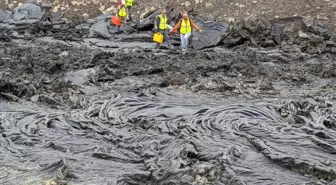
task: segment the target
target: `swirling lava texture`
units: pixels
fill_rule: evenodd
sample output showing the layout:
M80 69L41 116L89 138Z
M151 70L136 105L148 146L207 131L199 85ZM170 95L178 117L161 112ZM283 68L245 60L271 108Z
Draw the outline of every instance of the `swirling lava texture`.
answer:
M229 104L185 103L181 100L164 100L147 96L126 96L118 95L111 98L100 98L88 103L87 108L83 110L64 112L49 109L33 108L28 109L11 104L2 104L0 110L0 157L1 161L0 184L39 184L50 178L58 182L66 181L70 184L160 184L238 184L326 184L336 179L336 165L335 161L336 147L336 130L334 109L328 103L313 105L308 102L297 102L293 101L278 105L255 103Z

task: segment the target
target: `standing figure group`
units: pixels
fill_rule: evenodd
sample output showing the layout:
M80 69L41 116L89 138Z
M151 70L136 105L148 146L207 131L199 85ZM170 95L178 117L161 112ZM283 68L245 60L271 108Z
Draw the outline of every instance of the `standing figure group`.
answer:
M163 36L163 40L171 50L173 47L169 39L169 33L176 33L179 31L180 35L182 52L184 55L187 51L188 46L190 37L192 33L192 29L194 28L196 30L200 32L204 32L199 26L198 27L190 17L189 19L188 12L183 10L182 17L177 23L174 27L170 26L168 23L168 19L166 14L167 12L165 8L163 8L158 16L155 17L154 22L154 31L157 33L161 33ZM132 9L135 2L135 0L118 0L117 3L117 15L120 19L122 24L126 24L127 21L132 21ZM157 43L155 47L157 50L160 46L160 43ZM119 29L121 24L117 26L119 31Z
M167 17L166 14L166 8L162 9L161 14L156 17L154 21L154 31L156 32L160 32L164 37L164 41L168 46L169 48L173 48L170 42L169 37L169 33L173 33L171 32L177 33L179 29L180 34L181 44L182 53L185 54L187 51L190 36L191 36L192 32L192 28L193 28L200 32L205 32L197 26L192 19L189 18L188 13L187 11L183 11L182 16L182 17L174 27L171 27L168 23ZM160 48L160 43L156 43L156 48ZM168 29L170 30L168 33Z

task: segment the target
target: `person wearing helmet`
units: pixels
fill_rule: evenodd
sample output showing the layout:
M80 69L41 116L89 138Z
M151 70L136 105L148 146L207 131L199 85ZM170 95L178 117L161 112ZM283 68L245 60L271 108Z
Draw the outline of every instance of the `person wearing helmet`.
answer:
M182 17L173 29L173 32L177 32L178 28L180 33L181 45L183 54L185 54L186 53L190 37L192 32L192 28L193 28L200 32L205 32L197 26L194 22L194 21L189 18L188 13L187 11L183 11L182 16Z
M161 14L155 17L154 22L154 30L155 32L159 32L164 35L164 42L166 42L169 48L172 49L173 49L173 47L170 42L169 39L169 33L168 29L172 29L173 28L169 25L167 23L166 9L164 7L161 11ZM160 45L158 42L155 48L157 49L161 46Z

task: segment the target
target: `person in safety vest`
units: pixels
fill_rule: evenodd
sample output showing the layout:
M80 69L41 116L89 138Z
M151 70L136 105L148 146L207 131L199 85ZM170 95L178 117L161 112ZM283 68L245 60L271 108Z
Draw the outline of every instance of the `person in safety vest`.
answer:
M122 1L120 0L117 3L118 8L117 11L117 15L122 21L122 23L125 23L126 17L127 19L128 11L125 5L125 1L123 0ZM118 31L120 27L119 25L118 29Z
M173 49L173 47L170 42L169 39L169 33L168 29L172 29L173 28L169 25L167 23L166 9L164 7L161 11L161 14L155 17L154 22L154 30L155 32L159 32L164 35L164 42L166 42L169 48L172 49ZM155 48L157 48L156 49L160 47L160 45L158 42Z
M179 29L182 49L182 52L185 54L187 50L189 39L191 35L192 31L192 27L193 28L200 32L205 32L197 26L194 22L194 21L189 18L188 15L187 11L184 11L182 14L182 19L180 20L179 21L173 29L172 31L177 33L177 29Z
M134 8L132 8L135 2L135 0L125 0L125 4L128 10L128 20L131 21L132 21L132 9Z

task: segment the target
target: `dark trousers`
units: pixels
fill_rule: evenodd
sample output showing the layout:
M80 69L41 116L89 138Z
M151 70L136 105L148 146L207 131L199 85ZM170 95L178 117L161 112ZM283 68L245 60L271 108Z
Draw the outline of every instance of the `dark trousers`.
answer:
M119 17L121 20L121 25L117 27L117 31L116 29L117 33L119 31L121 26L124 24L125 26L126 22L126 17Z
M169 38L169 31L167 30L158 30L162 35L163 33L164 38L164 42L166 42L166 43L170 48L171 46L171 44ZM157 43L157 47L161 44Z
M132 21L132 10L133 10L132 6L127 6L128 12L128 20L131 21Z

